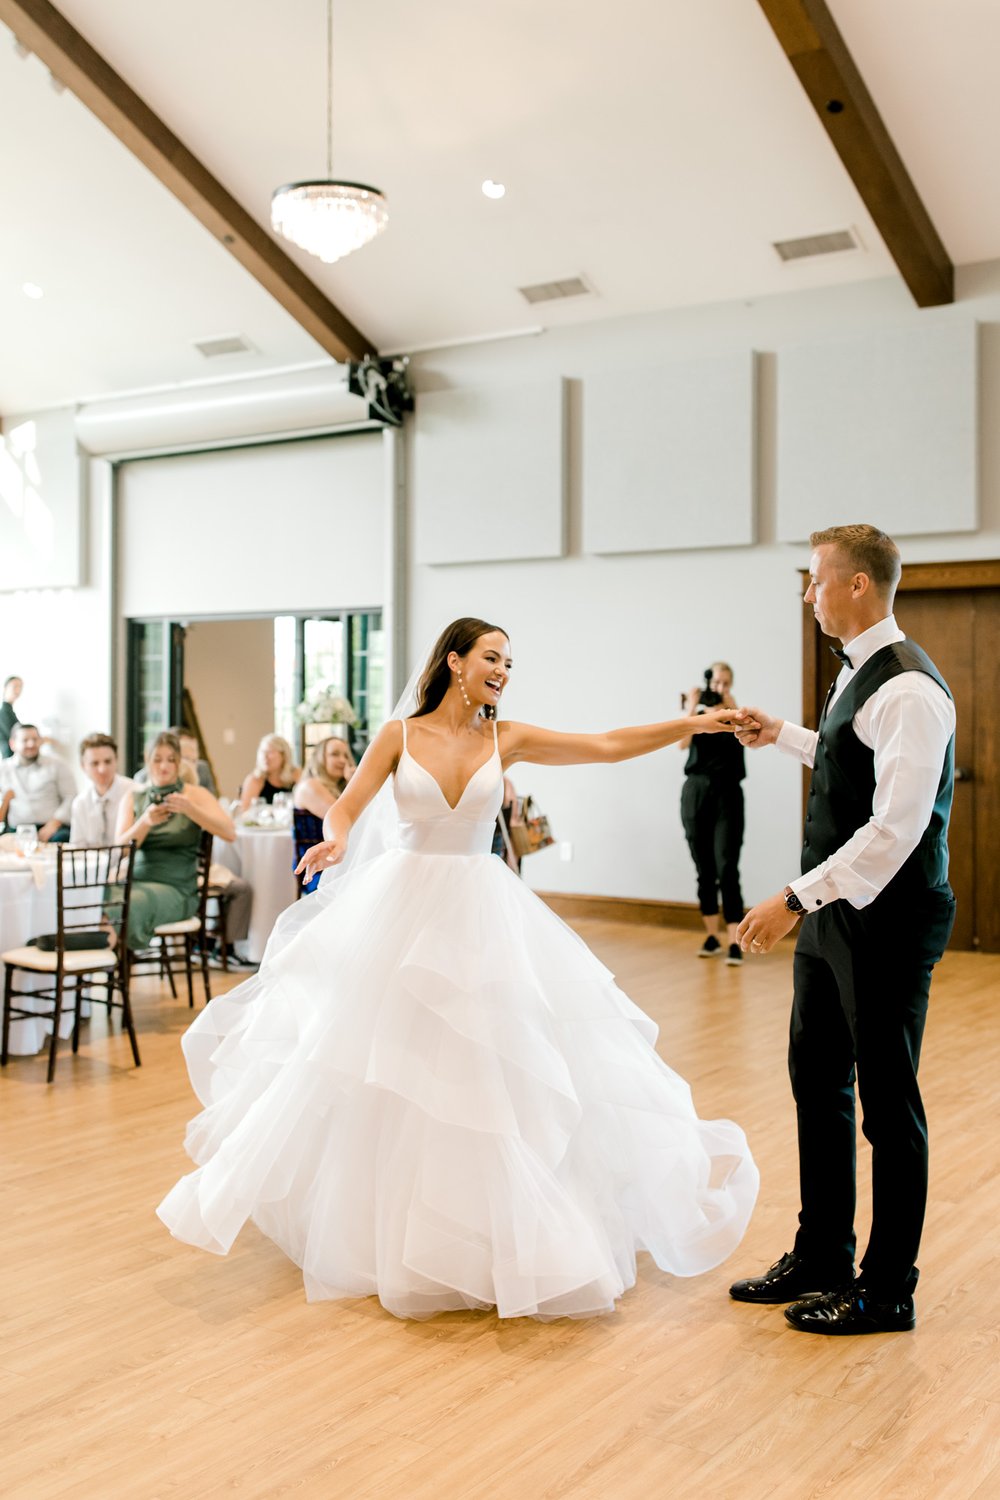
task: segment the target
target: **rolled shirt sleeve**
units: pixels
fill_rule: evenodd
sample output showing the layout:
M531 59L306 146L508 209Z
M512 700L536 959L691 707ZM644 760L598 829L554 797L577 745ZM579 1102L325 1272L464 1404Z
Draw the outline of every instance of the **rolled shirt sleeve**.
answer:
M871 818L822 864L790 884L808 911L842 898L859 910L870 904L883 891L915 849L930 820L937 794L947 747L955 728L955 713L952 701L926 673L906 672L884 684L860 709L853 722L858 738L874 752L875 785Z

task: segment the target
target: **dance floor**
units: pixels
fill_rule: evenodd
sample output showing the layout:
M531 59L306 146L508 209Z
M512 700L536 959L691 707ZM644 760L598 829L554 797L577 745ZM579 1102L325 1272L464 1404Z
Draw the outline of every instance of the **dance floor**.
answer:
M702 1116L729 1115L745 1126L763 1175L760 1201L745 1242L725 1267L692 1282L671 1279L642 1257L638 1284L613 1316L588 1322L499 1322L493 1314L451 1314L422 1324L398 1322L372 1300L306 1305L298 1271L251 1227L224 1260L174 1243L153 1215L156 1202L186 1167L180 1140L193 1107L177 1043L190 1013L150 980L137 986L143 1068L130 1068L127 1044L95 1020L76 1060L64 1049L53 1087L46 1087L43 1058L14 1059L0 1078L3 1186L0 1485L7 1500L152 1500L299 1495L318 1500L863 1500L983 1500L1000 1495L1000 1209L996 1142L1000 957L948 955L937 974L921 1069L932 1132L932 1184L915 1334L832 1340L794 1333L778 1309L736 1305L725 1294L730 1279L758 1271L791 1245L797 1201L793 1118L784 1065L791 948L733 969L694 960L698 935L588 920L579 930L661 1028L662 1055L690 1080ZM861 1203L867 1198L867 1149L860 1143Z

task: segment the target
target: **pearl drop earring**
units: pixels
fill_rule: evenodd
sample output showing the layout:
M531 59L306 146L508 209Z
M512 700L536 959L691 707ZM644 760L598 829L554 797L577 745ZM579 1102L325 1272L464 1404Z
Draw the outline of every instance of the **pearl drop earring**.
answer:
M471 708L472 704L465 688L463 677L460 668L457 672L459 686L466 707Z

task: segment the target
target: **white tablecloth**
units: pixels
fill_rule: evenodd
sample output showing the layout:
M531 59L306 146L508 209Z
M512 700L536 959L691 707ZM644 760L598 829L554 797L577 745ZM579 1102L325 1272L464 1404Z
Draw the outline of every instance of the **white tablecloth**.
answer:
M56 885L54 864L47 862L38 869L44 870L44 881L39 887L29 867L17 870L0 866L0 952L25 945L29 939L42 933L55 931L56 925ZM51 1026L44 1017L36 1021L30 1019L12 1022L10 1036L10 1052L15 1055L38 1053L51 1034ZM60 1035L65 1038L71 1034L73 1019L71 1010L60 1019ZM33 977L21 970L16 981L19 988L32 988ZM30 1006L30 998L22 997L17 1000L17 1005ZM4 966L0 963L0 983L5 976ZM48 981L40 977L38 987ZM3 866L10 863L4 858Z
M261 961L266 943L278 915L297 899L297 884L292 872L294 844L291 829L238 829L236 843L227 843L219 839L214 840L213 859L246 880L253 889L253 900L248 938L235 945L240 956L255 964Z

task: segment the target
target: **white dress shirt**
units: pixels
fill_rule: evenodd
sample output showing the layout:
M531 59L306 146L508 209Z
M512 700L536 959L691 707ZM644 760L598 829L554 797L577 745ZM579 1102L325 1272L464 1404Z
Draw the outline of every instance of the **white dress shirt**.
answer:
M0 794L10 789L14 794L7 813L7 823L10 828L22 824L42 825L54 819L68 824L71 805L77 789L75 777L69 766L56 756L40 755L35 761L24 761L17 755L0 763Z
M946 749L956 727L954 703L930 676L918 670L896 674L872 694L853 717L852 727L859 740L874 752L875 786L871 818L822 864L790 884L808 911L842 898L859 910L873 902L913 852L928 825L936 799ZM906 639L891 614L843 646L852 666L841 666L827 709L828 713L857 671L881 648ZM776 741L778 749L813 766L819 733L785 722Z
M92 782L73 800L70 822L70 843L82 846L102 846L115 842L118 813L124 794L134 789L132 780L119 774L115 776L107 792L102 796Z

